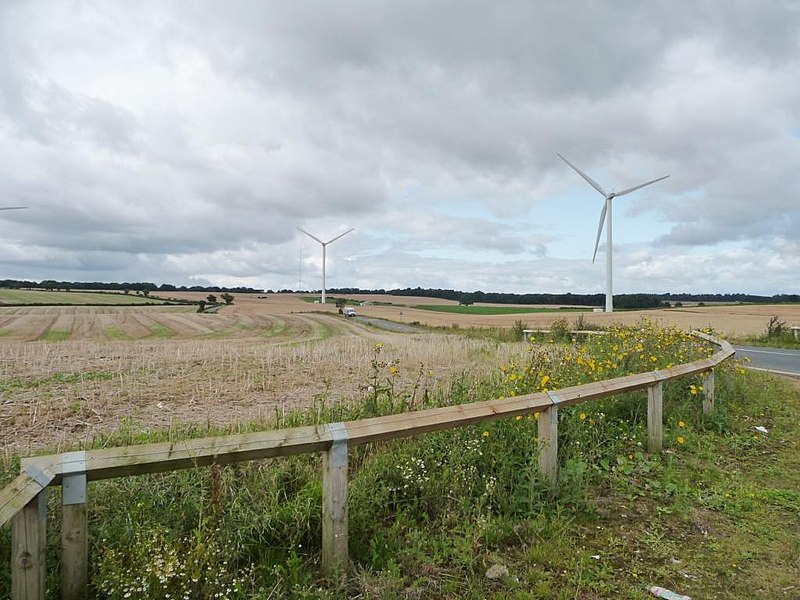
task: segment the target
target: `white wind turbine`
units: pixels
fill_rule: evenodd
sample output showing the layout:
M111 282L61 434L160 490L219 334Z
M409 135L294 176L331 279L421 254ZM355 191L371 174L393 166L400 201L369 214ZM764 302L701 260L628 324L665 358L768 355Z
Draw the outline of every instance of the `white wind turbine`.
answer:
M323 253L322 264L322 280L321 303L325 305L326 277L326 250L327 246L355 230L355 228L352 228L345 232L325 242L301 228L297 226L297 229L311 238L321 244Z
M669 175L617 192L606 192L598 183L559 153L556 154L604 197L605 201L601 211L592 263L594 263L598 249L604 221L606 225L606 293L605 312L613 312L612 273L612 199L630 193L667 178Z

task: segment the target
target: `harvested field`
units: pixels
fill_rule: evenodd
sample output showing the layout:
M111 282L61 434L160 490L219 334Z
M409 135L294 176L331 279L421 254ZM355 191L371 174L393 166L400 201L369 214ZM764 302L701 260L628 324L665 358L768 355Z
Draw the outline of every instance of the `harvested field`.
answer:
M371 377L390 378L399 389L441 389L457 374L484 375L525 352L523 344L503 344L444 333L401 334L378 330L338 315L334 305L311 304L294 295L239 295L217 314L196 313L192 306L92 307L0 307L0 443L10 452L26 453L43 447L62 448L119 427L166 428L173 423L199 422L222 426L267 417L284 410L313 406L315 402L361 400L367 393ZM608 314L580 313L590 324L635 323L643 317L688 329L709 326L727 335L760 333L774 313L789 323L800 322L800 305L698 307ZM431 299L383 296L348 296L353 299L394 303L357 307L358 315L412 324L470 327L510 327L519 319L532 328L547 328L559 316L573 322L578 314L538 313L502 315L457 315L410 308L416 304L432 304ZM203 293L174 294L200 300ZM390 364L400 368L396 378L389 373ZM376 354L376 343L384 347Z
M107 292L73 292L38 290L23 290L4 288L0 288L0 304L14 305L27 304L56 304L61 305L65 304L78 305L105 304L120 304L124 305L141 304L160 304L161 300L146 297L142 295Z
M359 315L382 318L408 323L418 322L427 325L448 327L455 324L461 327L512 327L516 321L523 321L531 328L547 328L555 320L560 318L567 319L571 324L581 314L587 323L602 326L614 324L632 325L644 318L666 325L673 325L686 330L711 327L725 336L733 337L758 334L764 332L770 317L776 315L788 324L800 324L800 304L752 305L715 305L608 313L595 313L588 309L582 312L564 311L560 312L495 315L468 315L413 309L415 304L435 304L428 299L422 298L383 296L364 296L352 295L347 298L395 302L399 306L365 306L358 308ZM453 302L439 301L443 303L456 304ZM543 308L541 305L530 308ZM484 305L489 306L506 306L502 305Z
M295 408L314 406L315 402L361 400L367 393L373 375L385 382L390 378L397 389L417 389L419 394L448 385L454 375L464 372L478 377L496 369L501 363L524 352L523 344L498 345L492 341L466 339L460 336L423 334L403 335L375 331L332 315L286 315L227 336L120 341L72 340L59 343L35 342L0 343L0 442L9 452L26 454L42 447L61 448L120 427L167 428L173 423L196 422L220 426L264 418ZM182 330L180 336L198 332L196 323ZM389 372L390 364L400 369L396 377Z

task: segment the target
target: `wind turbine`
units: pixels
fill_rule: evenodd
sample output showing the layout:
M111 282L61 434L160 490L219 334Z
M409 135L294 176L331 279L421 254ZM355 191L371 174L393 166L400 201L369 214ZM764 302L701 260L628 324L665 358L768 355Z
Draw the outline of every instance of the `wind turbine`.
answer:
M297 229L311 238L321 244L323 253L322 266L322 280L321 303L325 305L326 273L326 250L327 246L355 230L355 228L352 228L345 232L325 242L310 233L299 227Z
M15 206L13 207L0 207L0 210L11 210L26 209L29 207L19 206Z
M625 195L667 178L669 175L628 188L619 192L607 192L593 179L559 153L556 154L604 197L605 201L601 211L592 263L594 263L598 249L604 221L606 225L606 239L607 243L606 256L606 291L605 312L613 312L612 273L612 198Z

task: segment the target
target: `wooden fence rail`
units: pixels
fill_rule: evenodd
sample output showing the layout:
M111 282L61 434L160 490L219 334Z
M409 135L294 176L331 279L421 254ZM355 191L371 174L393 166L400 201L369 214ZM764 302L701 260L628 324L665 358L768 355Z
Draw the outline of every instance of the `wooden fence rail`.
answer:
M0 493L0 526L12 520L12 600L39 600L45 597L46 492L50 485L62 485L62 598L66 600L85 599L88 592L87 482L96 480L315 452L323 452L323 480L322 567L328 574L346 570L348 558L347 522L348 450L350 446L413 436L521 415L540 413L538 421L539 467L544 479L555 486L558 475L558 408L628 392L646 389L648 393L648 448L652 453L662 450L662 386L664 381L695 374L704 374L703 411L713 410L714 368L736 351L726 342L695 331L695 334L719 347L711 357L671 368L589 383L559 390L352 421L263 432L39 456L21 459L22 473Z

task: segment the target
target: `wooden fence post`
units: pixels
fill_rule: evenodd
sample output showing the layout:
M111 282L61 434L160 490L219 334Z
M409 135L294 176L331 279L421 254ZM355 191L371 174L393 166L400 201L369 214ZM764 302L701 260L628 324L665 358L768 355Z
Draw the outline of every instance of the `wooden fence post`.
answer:
M344 423L332 423L329 427L333 442L330 448L323 452L322 547L322 569L329 577L345 573L348 565L348 521L347 504L348 482L348 434Z
M44 600L46 593L45 587L46 579L46 531L47 491L46 487L19 512L12 519L12 600Z
M88 533L87 510L87 477L85 471L64 475L62 481L62 530L61 534L62 552L61 574L62 586L62 600L85 600L88 596ZM76 465L78 469L85 468L85 453L75 452L65 456L65 463L69 462L71 466Z
M703 402L703 410L704 414L708 414L713 411L714 405L714 396L715 392L714 387L714 369L707 371L703 374L703 389L704 393Z
M663 451L663 385L660 380L658 383L647 388L648 400L647 411L648 433L648 450L655 453Z
M548 392L554 404L539 414L538 427L539 471L544 480L548 482L551 487L556 487L558 480L558 399L554 392Z

